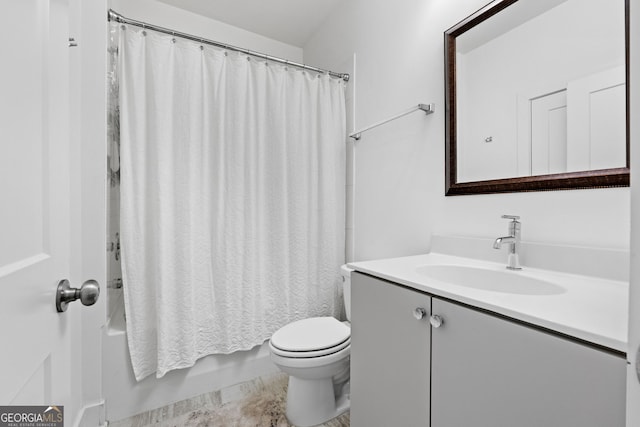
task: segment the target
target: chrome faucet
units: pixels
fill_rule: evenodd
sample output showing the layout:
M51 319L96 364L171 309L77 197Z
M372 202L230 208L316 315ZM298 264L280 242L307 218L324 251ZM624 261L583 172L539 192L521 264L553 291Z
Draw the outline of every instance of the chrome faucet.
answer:
M493 245L493 249L500 249L503 243L509 243L509 248L507 266L506 268L512 270L521 270L519 259L519 255L521 232L521 223L517 220L521 217L512 215L502 215L502 218L512 220L509 224L509 236L497 238Z

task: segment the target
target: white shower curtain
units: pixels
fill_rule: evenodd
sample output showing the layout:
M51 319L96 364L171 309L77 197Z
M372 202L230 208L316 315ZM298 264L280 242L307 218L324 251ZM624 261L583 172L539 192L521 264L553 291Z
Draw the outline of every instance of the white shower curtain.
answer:
M340 264L344 262L345 208L345 114L343 81L262 61L239 54L122 24L119 44L121 123L121 221L122 259L128 342L135 375L138 380L155 372L159 378L172 369L188 367L205 355L246 350L264 342L275 330L291 321L312 316L339 315L341 310Z

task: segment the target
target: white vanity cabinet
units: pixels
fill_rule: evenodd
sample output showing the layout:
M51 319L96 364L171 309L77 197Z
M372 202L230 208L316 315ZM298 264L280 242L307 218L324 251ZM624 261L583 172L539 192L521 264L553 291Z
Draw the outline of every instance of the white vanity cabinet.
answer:
M521 427L612 427L625 425L625 388L626 362L623 356L480 311L433 297L432 312L443 319L443 325L432 330L432 365L431 427L457 427L465 425L480 427L516 426Z
M352 427L386 427L395 426L408 427L429 426L430 376L430 331L429 320L431 297L425 294L358 273L353 273L351 277L351 423ZM416 312L416 308L425 310L421 320L414 316L420 317L420 310Z
M356 427L420 426L443 427L625 427L626 360L622 353L592 345L492 313L359 273L352 275L352 305L351 426ZM423 307L427 315L420 321L413 316L416 307ZM433 328L429 322L429 315L441 317L443 323ZM531 296L533 305L537 296Z

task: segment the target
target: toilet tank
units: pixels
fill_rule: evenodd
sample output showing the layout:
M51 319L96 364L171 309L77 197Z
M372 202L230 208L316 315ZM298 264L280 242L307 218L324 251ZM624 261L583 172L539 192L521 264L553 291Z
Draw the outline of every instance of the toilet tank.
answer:
M351 303L350 305L351 297L351 274L354 270L350 268L345 265L341 265L341 272L343 283L343 297L345 309L347 320L351 321Z

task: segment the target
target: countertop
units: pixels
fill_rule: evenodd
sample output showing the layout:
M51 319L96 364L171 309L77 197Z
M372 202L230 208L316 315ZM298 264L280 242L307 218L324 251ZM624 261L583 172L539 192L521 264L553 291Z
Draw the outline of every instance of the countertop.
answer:
M469 258L433 253L422 255L349 263L348 266L360 272L401 284L417 290L473 306L574 337L588 342L622 352L627 353L628 307L628 282L619 281L532 268L524 266L522 270L509 273L543 280L554 283L565 289L564 293L547 295L526 295L484 290L442 282L428 277L419 272L419 267L427 265L458 265L505 271L505 264L501 264Z

